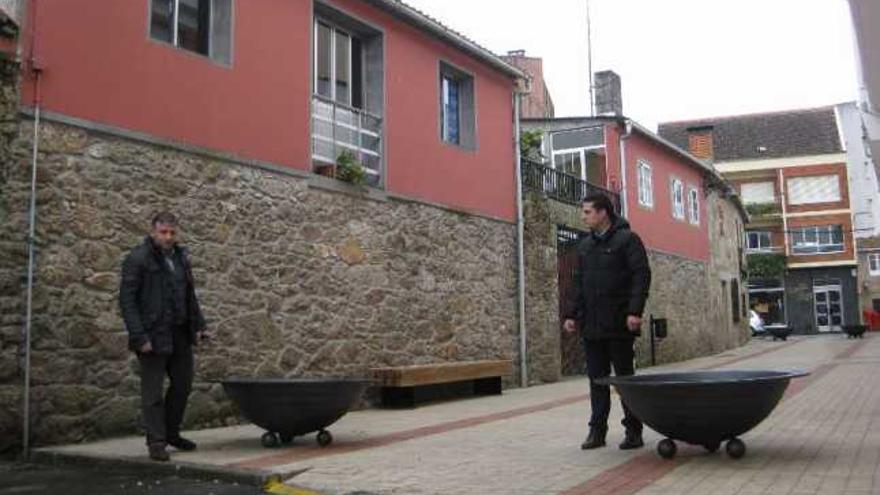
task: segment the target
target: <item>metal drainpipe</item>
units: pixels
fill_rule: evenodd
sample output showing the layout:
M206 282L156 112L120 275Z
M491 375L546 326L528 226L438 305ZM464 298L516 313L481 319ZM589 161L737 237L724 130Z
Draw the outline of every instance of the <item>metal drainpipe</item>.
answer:
M520 92L517 88L513 93L514 107L514 146L516 169L516 199L517 221L517 258L518 292L518 308L520 360L520 383L522 387L528 387L527 338L525 320L525 273L524 250L524 229L522 183L522 168L520 146Z
M620 164L621 183L620 200L620 216L623 218L627 218L628 211L627 200L627 180L626 143L632 132L632 125L629 119L623 119L624 129L624 133L619 136Z
M32 311L34 268L35 248L36 196L37 161L39 146L39 134L41 110L41 76L43 68L39 62L36 53L36 0L32 1L32 14L33 18L31 34L32 38L30 63L34 78L34 128L32 153L31 183L29 213L28 252L27 282L24 365L23 416L23 459L28 460L30 453L30 370L32 319Z

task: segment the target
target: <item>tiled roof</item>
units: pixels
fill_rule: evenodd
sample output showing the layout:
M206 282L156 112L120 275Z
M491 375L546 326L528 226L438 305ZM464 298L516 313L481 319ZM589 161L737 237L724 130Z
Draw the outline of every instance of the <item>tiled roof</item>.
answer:
M432 17L400 0L366 0L367 2L385 10L405 21L436 36L463 51L486 63L496 69L510 76L519 78L524 76L520 70L503 61L500 57L463 35L451 29Z
M658 134L684 149L688 150L688 129L711 126L713 134L714 162L757 159L829 154L842 152L839 133L834 108L830 106L825 107L788 111L702 119L680 122L660 123Z

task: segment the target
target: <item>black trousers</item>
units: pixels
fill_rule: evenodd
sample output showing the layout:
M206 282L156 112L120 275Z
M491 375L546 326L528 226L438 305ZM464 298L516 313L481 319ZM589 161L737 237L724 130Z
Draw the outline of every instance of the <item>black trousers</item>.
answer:
M142 417L146 434L147 444L162 443L179 436L180 428L184 415L194 376L194 363L192 346L182 329L176 329L174 333L174 350L171 355L145 354L138 353L141 373L141 393ZM166 375L170 379L167 391L163 389Z
M590 382L591 414L589 426L606 430L611 405L610 396L610 387L606 385L599 385L595 383L596 379L610 376L612 364L616 376L626 376L634 374L633 360L634 356L633 339L598 340L582 340L586 356L587 372ZM625 404L621 401L624 413L623 426L629 431L642 432L642 422L636 418Z

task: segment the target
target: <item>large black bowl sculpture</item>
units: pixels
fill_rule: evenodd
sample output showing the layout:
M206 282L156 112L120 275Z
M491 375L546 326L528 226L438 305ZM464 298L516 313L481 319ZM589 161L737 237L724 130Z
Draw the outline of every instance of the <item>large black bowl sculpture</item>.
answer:
M733 458L741 458L745 453L745 444L737 437L753 428L769 415L779 401L792 378L804 376L809 373L799 371L745 370L720 370L716 371L689 371L602 378L600 382L614 386L632 412L647 425L668 438L661 440L656 449L663 458L673 458L677 450L674 439L704 447L713 453L726 440L726 451Z
M317 431L317 443L322 446L330 445L333 436L325 428L345 415L352 406L356 404L369 382L365 380L347 379L230 379L222 382L227 394L237 405L243 416L267 431L261 437L262 445L268 448L292 442L294 437Z

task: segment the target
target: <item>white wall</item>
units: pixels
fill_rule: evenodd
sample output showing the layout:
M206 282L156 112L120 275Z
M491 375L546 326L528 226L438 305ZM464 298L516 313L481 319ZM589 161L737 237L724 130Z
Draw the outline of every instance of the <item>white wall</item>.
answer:
M858 239L880 235L880 189L878 185L877 172L867 147L866 134L862 116L854 101L835 106L839 128L846 151L851 209L853 213L854 234Z

